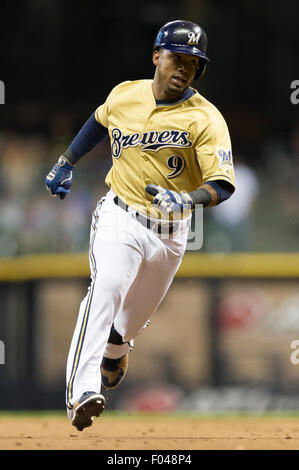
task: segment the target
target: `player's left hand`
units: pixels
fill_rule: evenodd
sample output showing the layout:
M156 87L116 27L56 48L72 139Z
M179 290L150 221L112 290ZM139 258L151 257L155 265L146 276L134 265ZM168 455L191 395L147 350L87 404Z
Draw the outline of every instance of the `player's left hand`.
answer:
M73 166L68 162L64 156L61 156L58 161L50 172L47 176L45 181L47 189L48 189L53 197L59 195L60 199L64 199L69 192L71 187L72 181L72 174Z
M185 215L190 214L193 208L193 201L187 191L183 191L179 193L162 187L158 185L150 184L145 187L147 193L154 196L153 204L159 209L162 214L168 218L170 216L174 218L180 218L183 214Z

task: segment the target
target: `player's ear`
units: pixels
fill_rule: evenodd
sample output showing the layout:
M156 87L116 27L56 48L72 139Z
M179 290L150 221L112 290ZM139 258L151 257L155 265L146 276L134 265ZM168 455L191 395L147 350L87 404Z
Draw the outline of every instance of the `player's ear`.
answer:
M159 49L154 49L153 53L152 60L155 66L157 66L159 62L159 60L161 53Z

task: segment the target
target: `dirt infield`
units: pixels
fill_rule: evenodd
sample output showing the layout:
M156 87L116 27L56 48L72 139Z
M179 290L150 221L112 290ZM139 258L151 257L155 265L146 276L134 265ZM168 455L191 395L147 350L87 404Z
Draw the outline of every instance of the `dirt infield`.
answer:
M97 419L92 427L86 429L82 432L77 432L63 415L33 415L26 415L0 416L0 450L101 450L217 450L290 450L299 449L299 416L293 417L279 417L275 416L259 417L194 417L150 415L112 415L108 414Z

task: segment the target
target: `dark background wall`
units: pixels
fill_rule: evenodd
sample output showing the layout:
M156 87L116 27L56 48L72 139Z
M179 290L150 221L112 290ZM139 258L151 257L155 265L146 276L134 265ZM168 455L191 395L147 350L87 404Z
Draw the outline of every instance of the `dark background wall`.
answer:
M208 53L212 60L205 77L196 86L221 109L231 125L237 143L252 151L252 138L264 139L266 133L288 132L298 117L298 110L290 102L290 83L298 77L298 52L299 48L298 3L294 0L235 1L222 0L154 1L141 2L132 0L108 2L89 0L82 2L67 0L20 0L13 2L1 2L1 78L6 84L6 107L1 109L1 125L12 125L28 130L39 128L45 129L52 113L60 111L73 113L77 119L74 124L76 130L89 112L102 102L111 88L121 81L152 77L154 70L151 60L151 51L154 37L159 27L168 20L186 18L202 24L208 35Z

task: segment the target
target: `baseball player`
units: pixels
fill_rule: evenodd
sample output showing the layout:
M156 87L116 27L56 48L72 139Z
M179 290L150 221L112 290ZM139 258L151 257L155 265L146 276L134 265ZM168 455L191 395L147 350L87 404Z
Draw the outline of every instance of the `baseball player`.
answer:
M105 399L101 393L101 383L107 391L118 386L126 374L133 339L148 325L150 316L158 307L165 295L180 265L186 246L192 212L197 203L209 208L231 197L235 187L230 137L225 121L218 109L190 86L193 80L202 77L209 59L206 54L207 38L203 28L191 22L179 20L167 23L160 29L155 39L152 59L155 66L154 80L125 81L116 86L102 105L97 108L84 125L46 178L46 185L52 195L64 199L70 191L73 171L78 161L108 134L111 142L112 166L105 180L109 190L97 205L92 217L89 253L91 280L86 297L82 301L68 357L66 377L66 399L68 415L73 425L80 431L91 425L95 416L99 416L105 406Z

